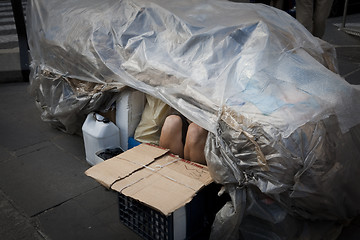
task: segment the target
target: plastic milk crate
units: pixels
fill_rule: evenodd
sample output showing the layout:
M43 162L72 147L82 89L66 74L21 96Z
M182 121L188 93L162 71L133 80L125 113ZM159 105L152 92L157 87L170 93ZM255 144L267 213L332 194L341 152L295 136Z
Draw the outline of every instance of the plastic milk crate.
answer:
M119 209L120 221L139 235L145 239L173 240L184 239L208 239L209 237L211 226L216 213L225 202L225 197L218 197L217 193L221 187L213 183L203 189L193 198L191 202L167 216L156 210L130 197L128 197L118 192L119 204Z

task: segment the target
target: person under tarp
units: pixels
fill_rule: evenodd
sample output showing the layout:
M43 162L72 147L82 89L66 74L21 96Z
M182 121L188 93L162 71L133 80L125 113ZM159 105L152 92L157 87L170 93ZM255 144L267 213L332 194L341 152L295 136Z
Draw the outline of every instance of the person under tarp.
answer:
M187 119L177 111L158 99L149 95L145 95L147 101L139 124L135 131L134 137L137 141L150 143L159 145L161 147L169 149L172 153L177 155L180 157L188 160L206 165L206 162L204 152L204 148L208 132L203 128Z

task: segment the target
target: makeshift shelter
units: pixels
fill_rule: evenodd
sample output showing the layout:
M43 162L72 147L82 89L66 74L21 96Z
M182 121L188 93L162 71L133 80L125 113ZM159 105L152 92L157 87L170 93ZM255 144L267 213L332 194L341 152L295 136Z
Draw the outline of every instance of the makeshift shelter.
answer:
M312 36L300 23L283 11L260 4L246 4L223 1L127 0L63 0L59 1L31 0L28 7L27 26L31 56L31 91L41 111L43 119L70 133L76 132L88 113L95 110L104 110L111 104L115 96L126 86L136 89L159 99L176 109L186 117L209 131L205 150L208 166L215 181L223 185L231 200L218 213L212 229L212 239L235 239L256 236L271 239L287 238L300 239L310 235L314 239L323 238L325 233L331 238L337 235L332 230L359 214L360 189L354 183L359 181L360 157L360 92L337 74L335 49L325 42Z

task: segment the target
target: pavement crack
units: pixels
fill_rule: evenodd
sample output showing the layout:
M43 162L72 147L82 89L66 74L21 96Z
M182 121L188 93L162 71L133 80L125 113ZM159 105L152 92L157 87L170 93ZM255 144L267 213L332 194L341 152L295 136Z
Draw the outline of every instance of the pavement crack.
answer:
M15 155L17 157L21 157L27 154L29 154L40 151L41 150L50 146L51 146L51 142L47 141L42 141L26 147L16 150Z
M100 186L98 186L91 188L84 192L76 195L59 203L54 205L50 207L40 211L30 216L32 218L36 217L46 212L56 208L82 195L99 187Z

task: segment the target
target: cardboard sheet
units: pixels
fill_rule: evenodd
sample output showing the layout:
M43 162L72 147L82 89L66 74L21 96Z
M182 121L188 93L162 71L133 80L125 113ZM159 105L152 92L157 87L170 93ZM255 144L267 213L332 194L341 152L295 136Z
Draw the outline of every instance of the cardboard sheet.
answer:
M158 210L167 216L190 201L201 188L211 183L212 179L206 166L187 161L176 156L168 153L168 150L147 144L142 144L115 157L105 161L92 167L84 173L93 178L106 187L138 200L151 207Z

